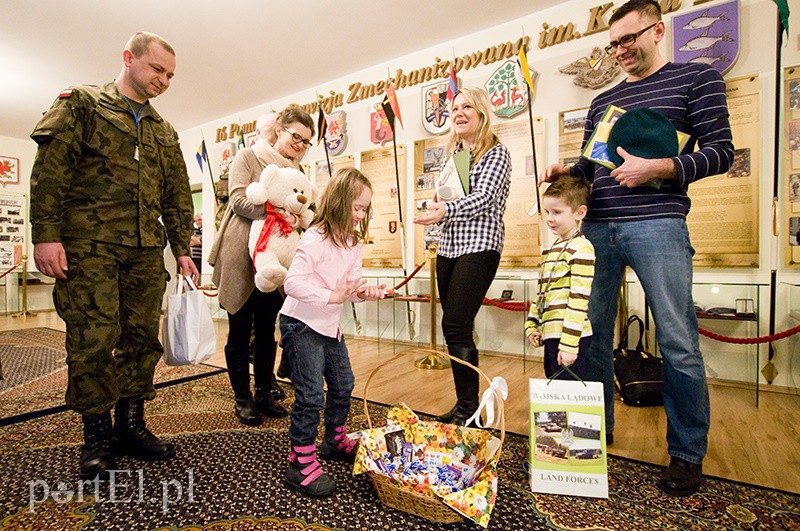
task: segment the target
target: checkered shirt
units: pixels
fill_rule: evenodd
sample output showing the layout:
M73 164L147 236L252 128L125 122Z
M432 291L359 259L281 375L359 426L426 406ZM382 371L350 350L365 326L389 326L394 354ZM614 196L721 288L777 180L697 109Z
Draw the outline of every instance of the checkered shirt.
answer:
M488 151L470 170L470 191L465 197L445 203L446 210L442 225L442 235L436 254L449 258L490 250L502 251L505 232L503 218L510 187L511 163L509 151L503 144L498 143Z

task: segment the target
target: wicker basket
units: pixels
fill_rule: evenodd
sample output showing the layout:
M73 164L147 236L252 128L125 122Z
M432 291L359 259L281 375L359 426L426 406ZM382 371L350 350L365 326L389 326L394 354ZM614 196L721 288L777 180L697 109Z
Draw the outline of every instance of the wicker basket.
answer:
M464 517L435 496L427 496L396 484L389 478L376 472L368 471L367 473L375 488L379 498L385 505L413 515L421 517L431 522L446 524L462 522ZM364 392L364 409L369 429L373 428L368 409L368 391L370 383L377 372L388 364L406 355L409 351L397 355L376 367L371 373L365 385ZM502 450L502 446L505 436L505 421L502 400L497 401L498 417L500 421L500 446L496 454L498 458ZM453 362L462 364L476 371L491 385L491 379L477 367L462 360L455 358L444 352L438 352L438 354L447 357Z

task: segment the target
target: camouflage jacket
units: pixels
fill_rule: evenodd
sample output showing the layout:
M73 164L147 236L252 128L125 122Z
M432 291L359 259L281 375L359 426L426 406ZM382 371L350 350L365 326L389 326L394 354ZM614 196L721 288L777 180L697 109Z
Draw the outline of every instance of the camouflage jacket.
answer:
M31 176L31 212L33 243L56 242L64 238L77 238L136 247L163 246L164 232L159 216L163 221L175 257L189 255L193 208L188 176L176 131L148 103L142 108L137 129L131 109L119 93L114 81L102 86L81 86L63 92L39 122L31 136L39 145Z

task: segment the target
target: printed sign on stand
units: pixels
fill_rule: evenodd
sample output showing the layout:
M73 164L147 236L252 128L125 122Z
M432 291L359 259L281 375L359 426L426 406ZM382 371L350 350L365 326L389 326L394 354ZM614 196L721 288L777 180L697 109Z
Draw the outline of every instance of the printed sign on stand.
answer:
M602 383L596 382L586 382L563 380L530 379L530 482L532 491L537 492L603 498L608 498L607 460L605 436L604 399Z

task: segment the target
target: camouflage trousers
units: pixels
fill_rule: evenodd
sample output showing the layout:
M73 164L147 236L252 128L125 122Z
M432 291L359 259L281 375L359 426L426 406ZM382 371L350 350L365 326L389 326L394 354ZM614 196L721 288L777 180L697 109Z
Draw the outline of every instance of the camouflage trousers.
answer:
M161 247L138 248L86 240L71 239L62 242L66 252L68 267L67 280L56 280L54 291L55 308L66 324L66 346L68 371L67 406L82 414L98 414L110 410L119 398L136 398L151 399L155 397L153 378L155 366L164 351L158 337L160 312L167 277Z

